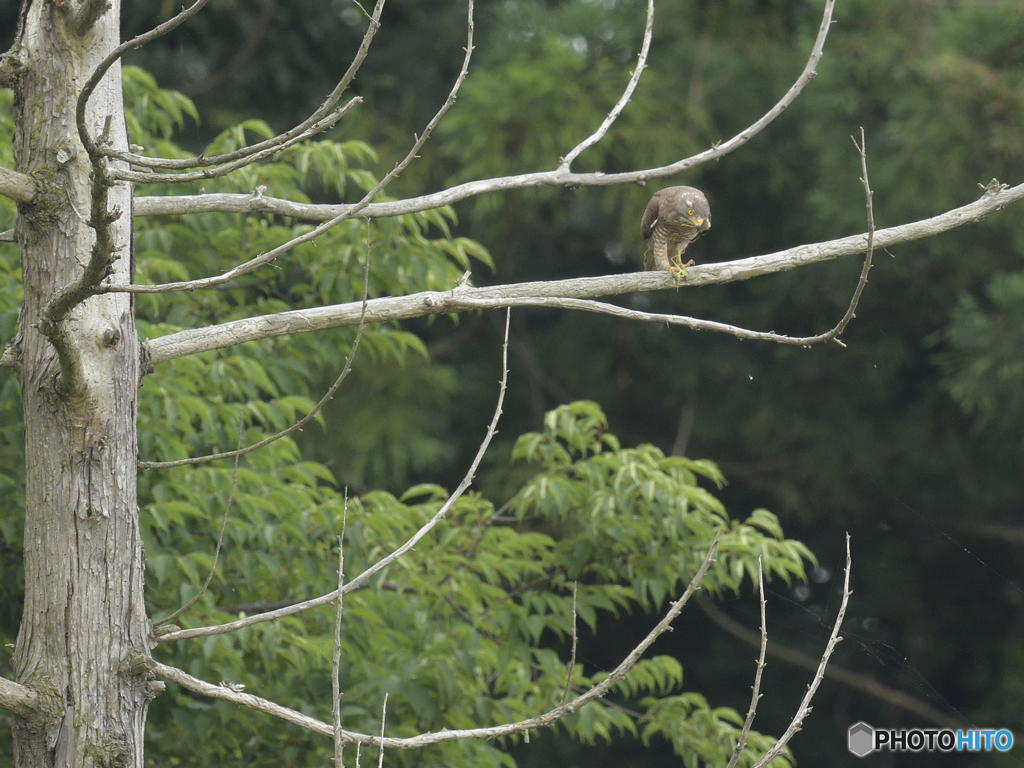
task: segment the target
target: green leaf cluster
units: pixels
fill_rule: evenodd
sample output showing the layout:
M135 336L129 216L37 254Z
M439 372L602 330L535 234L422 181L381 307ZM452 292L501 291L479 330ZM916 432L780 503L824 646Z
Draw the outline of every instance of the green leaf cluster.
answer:
M767 577L804 578L805 546L783 538L774 517L761 509L744 523L730 520L717 500L698 481L722 482L714 464L664 456L651 446L622 450L597 405L582 401L548 413L543 431L520 437L514 455L536 472L504 511L473 492L457 500L444 520L409 553L344 600L341 678L345 727L365 732L377 730L379 704L388 693L388 733L397 736L510 722L542 713L604 678L581 663L569 669L564 651L579 623L596 632L602 615L657 611L693 577L716 533L721 537L720 553L703 584L712 592L738 591L746 577L755 578L759 556ZM336 541L344 531L345 571L350 578L400 546L437 512L448 496L443 488L429 484L412 487L400 498L379 490L346 501L322 466L302 462L281 448L247 457L238 475L219 573L201 603L179 620L186 626L225 621L279 601L296 600L330 591L336 583ZM320 609L235 633L158 649L158 655L202 677L244 684L270 698L322 718L329 718L332 611ZM678 693L683 671L672 657L658 656L641 661L614 688L614 699L640 709L633 715L615 702L593 702L558 725L587 744L622 734L669 739L683 759L715 763L737 738L739 716L730 710L712 710L698 697ZM231 486L231 468L171 469L152 488L153 501L142 509L150 561L150 601L168 608L196 591L209 566L210 539ZM174 763L187 758L176 746L216 733L208 760L241 759L262 766L265 755L327 755L328 742L297 738L289 727L254 721L227 708L181 693L154 702L152 747ZM403 753L394 758L403 764L508 765L510 759L498 744L470 742L428 748L419 756ZM749 743L751 760L770 743L756 735Z

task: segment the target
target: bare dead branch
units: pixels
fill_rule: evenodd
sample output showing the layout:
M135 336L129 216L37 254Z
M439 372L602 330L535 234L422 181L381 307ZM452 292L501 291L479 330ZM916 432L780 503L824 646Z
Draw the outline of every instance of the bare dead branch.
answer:
M350 581L342 588L325 595L275 610L242 618L225 624L172 631L156 638L161 642L227 633L258 623L273 620L332 602L339 596L359 589L372 577L409 551L443 519L454 504L471 485L478 467L497 430L507 386L508 342L511 310L507 310L504 340L502 350L502 375L496 407L484 438L466 474L452 495L446 500L437 513L403 544Z
M333 730L331 726L319 720L253 695L234 690L229 686L212 684L191 676L179 669L151 660L145 660L146 666L162 678L176 683L184 688L211 698L224 700L268 714L325 736L333 736Z
M849 585L851 568L850 537L847 533L846 540L846 562L842 600L839 611L827 644L815 674L792 720L784 733L775 743L751 768L762 768L783 751L790 740L802 727L803 722L810 713L811 709L810 704L824 676L828 661L835 647L842 639L838 634L843 622L851 593Z
M718 143L708 150L668 165L642 170L614 174L592 173L574 173L561 169L467 182L436 193L397 201L367 205L359 209L360 215L370 218L387 217L434 209L482 194L526 188L572 186L611 186L632 183L643 184L650 180L676 175L699 165L721 157L744 145L777 118L796 98L816 73L816 66L821 57L831 23L834 0L827 0L816 40L802 73L776 105L755 122L725 142ZM286 200L242 195L217 194L210 195L138 198L135 215L144 216L210 212L227 212L236 213L265 212L311 220L323 220L338 216L355 206L303 205Z
M13 228L8 230L0 231L0 242L15 242L15 237Z
M759 598L761 613L761 642L752 694L751 702L736 747L726 768L734 768L744 749L755 717L758 704L761 695L759 691L763 670L765 666L765 657L767 645L766 612L766 606L762 562L760 555L758 559L759 572Z
M654 11L654 0L647 0L647 14L643 39L641 50L638 56L638 63L631 76L626 88L619 100L609 113L596 131L590 136L581 142L561 159L558 167L559 171L569 171L571 164L581 153L601 140L629 102L645 67L653 33Z
M667 314L645 313L614 305L591 302L572 303L572 299L718 284L748 279L865 252L870 238L867 233L819 243L799 246L770 254L688 268L686 279L680 284L666 272L656 271L552 281L542 281L474 288L466 285L450 291L427 291L400 297L384 297L368 301L365 313L366 323L388 322L431 315L514 306L547 306L598 311L628 319L675 324L697 329L733 333L741 338L802 344L802 339L789 340L773 332L746 331L726 324ZM144 343L151 365L188 355L270 337L356 325L363 316L361 303L351 303L265 315L171 334ZM873 248L884 248L932 236L980 220L1024 198L1024 184L1009 188L993 180L979 200L928 219L874 231ZM0 364L12 364L6 354Z
M232 457L237 458L263 447L291 433L301 429L314 418L332 398L351 371L351 367L365 329L365 312L368 296L370 245L370 224L366 222L367 234L366 257L364 266L363 307L363 318L358 327L357 332L340 374L323 396L306 415L288 427L253 444L244 448L239 447L235 450L203 456L163 462L138 462L139 469L160 469L200 463Z
M280 152L330 129L346 115L353 108L362 102L362 97L354 97L342 107L335 110L300 133L289 136L285 134L259 143L271 145L259 151L237 151L229 154L233 155L242 154L240 158L214 168L206 168L185 173L158 173L150 171L136 171L125 169L112 169L109 173L110 179L140 183L184 183L220 177ZM134 163L130 153L126 153L111 149L106 151L107 155ZM207 158L197 164L206 165L212 162ZM250 146L244 150L253 150Z
M30 176L4 167L0 167L0 194L13 200L18 203L32 204L38 193L38 189L34 179Z
M449 741L501 738L552 725L593 701L604 697L630 670L659 636L666 632L698 588L717 553L719 538L717 534L701 565L684 592L670 607L665 616L604 680L574 699L538 716L514 723L471 729L447 730L404 738L380 737L346 731L341 732L346 743L394 749L412 749ZM233 690L229 687L213 685L193 677L179 669L147 659L143 662L158 675L179 684L185 688L209 697L228 701L266 713L325 736L333 737L334 732L331 725L252 695Z
M117 292L123 289L133 292L140 288L143 293L159 293L177 290L195 290L223 284L272 262L279 256L304 243L312 241L341 222L354 216L358 213L417 157L418 153L440 121L455 102L458 93L466 77L473 50L474 24L474 1L469 0L467 20L467 43L462 67L445 102L426 126L421 136L417 137L409 153L356 204L346 211L323 223L308 232L253 258L218 276L189 281L147 286L106 286L102 288L103 292Z
M825 670L826 677L868 695L917 715L940 726L954 730L963 726L964 721L949 716L920 700L882 683L867 675L837 666L833 663ZM716 625L743 642L756 648L760 642L757 634L726 614L710 600L699 594L696 604ZM812 671L816 670L819 660L801 652L779 645L777 641L766 650L768 655L788 664Z
M38 695L30 688L0 676L0 706L13 712L18 715L25 717L33 715L39 710L40 704Z
M152 168L183 169L217 165L244 158L270 148L277 147L301 134L307 138L329 127L310 133L330 112L351 83L365 59L373 39L380 26L380 17L386 0L377 0L369 25L350 66L320 107L305 120L288 131L264 141L232 152L210 157L202 155L190 158L177 159L153 158L131 153L122 153L106 149L109 155L133 164Z

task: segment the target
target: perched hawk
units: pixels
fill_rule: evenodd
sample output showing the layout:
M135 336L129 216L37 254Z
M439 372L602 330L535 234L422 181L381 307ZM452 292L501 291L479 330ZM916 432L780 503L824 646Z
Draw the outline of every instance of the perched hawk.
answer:
M685 268L680 257L688 245L711 228L709 203L703 193L694 188L686 186L675 186L660 190L653 195L644 212L641 227L642 238L649 241L644 258L644 270L668 270L677 277L685 275Z

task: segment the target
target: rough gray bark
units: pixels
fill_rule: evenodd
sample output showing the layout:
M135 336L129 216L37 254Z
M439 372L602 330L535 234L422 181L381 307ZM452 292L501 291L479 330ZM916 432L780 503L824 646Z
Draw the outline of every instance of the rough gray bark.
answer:
M15 348L24 405L26 453L25 604L14 659L16 680L32 689L44 703L34 715L14 717L15 765L19 768L141 766L145 712L155 687L127 660L133 650L148 657L149 626L143 603L143 559L136 505L136 396L139 360L131 301L125 296L96 296L82 302L45 337L36 326L50 298L81 276L97 234L84 220L90 215L92 166L74 127L76 101L82 85L104 56L119 42L119 2L97 14L97 3L56 5L48 0L26 0L19 38L6 61L14 75L17 171L32 176L40 192L34 202L21 205L15 234L21 249L25 297L20 335ZM127 148L118 66L111 69L90 102L87 120L89 131L120 148ZM131 195L127 184L110 188L108 210L120 209L123 215L110 226L116 253L111 272L130 282Z

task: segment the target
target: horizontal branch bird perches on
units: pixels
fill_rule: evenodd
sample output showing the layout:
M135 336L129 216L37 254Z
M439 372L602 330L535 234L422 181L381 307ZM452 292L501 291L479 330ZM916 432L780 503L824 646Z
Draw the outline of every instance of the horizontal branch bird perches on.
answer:
M371 299L365 306L365 323L377 323L474 310L524 306L562 307L613 314L637 320L673 322L674 315L657 315L596 302L576 304L578 300L639 292L692 287L733 282L866 252L869 236L865 233L834 240L798 246L775 253L691 267L684 281L678 282L666 272L640 272L615 275L481 287L461 286L449 291L428 291L405 296ZM148 367L183 356L266 338L359 324L364 303L356 302L247 318L204 328L186 330L145 342L144 354ZM977 221L1024 198L1024 184L1009 188L993 179L977 201L927 219L875 231L874 248L884 248L929 237ZM718 330L716 323L686 318L677 323L697 329ZM1 362L7 364L7 352Z

